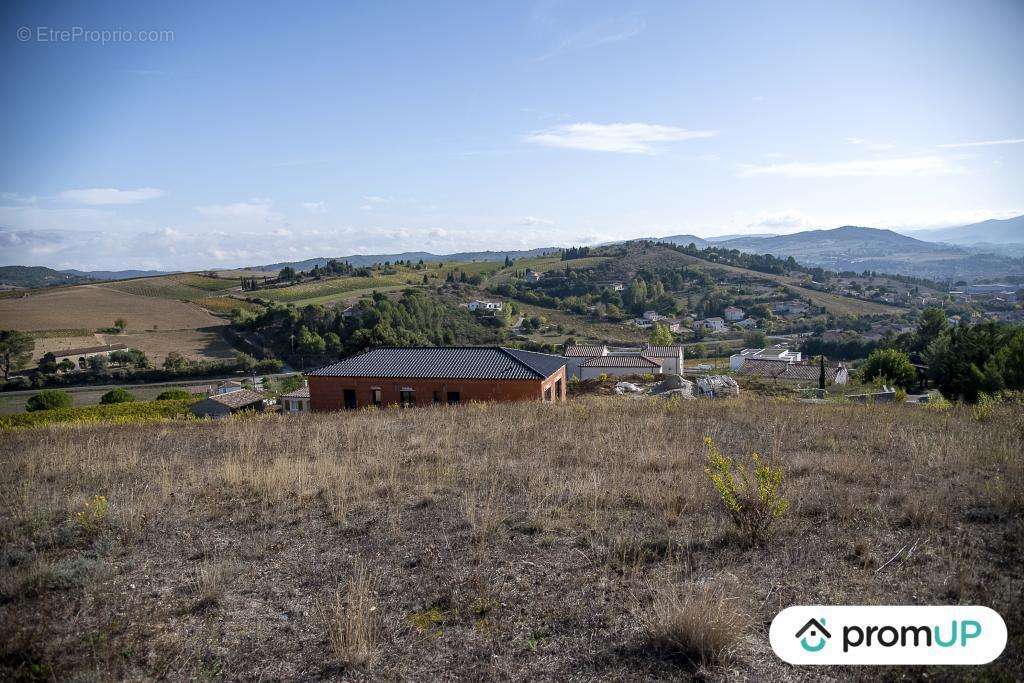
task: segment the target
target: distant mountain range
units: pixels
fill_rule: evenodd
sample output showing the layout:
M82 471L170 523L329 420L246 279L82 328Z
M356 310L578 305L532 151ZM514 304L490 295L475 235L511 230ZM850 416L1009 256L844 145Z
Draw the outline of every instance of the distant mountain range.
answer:
M57 270L41 266L0 266L0 286L23 288L33 288L53 286L83 284L91 282L117 280L165 274L169 273L162 271L132 270L114 271L84 271L71 269L67 270Z
M792 257L802 264L840 271L873 271L917 276L939 280L971 280L1024 274L1024 216L1003 220L989 220L975 224L935 230L897 231L857 226L812 230L790 234L727 235L704 238L691 234L645 238L654 241L685 245L693 244L702 249L711 246L758 254ZM161 271L126 270L121 271L56 270L44 267L0 266L0 285L26 287L78 284L92 281L124 279L165 274ZM424 252L338 256L334 259L348 262L357 267L397 261L501 261L507 256L514 259L535 257L557 252L558 247L542 247L529 250L463 252L447 254ZM326 264L330 257L310 259L251 266L251 270L274 272L288 266L300 271Z
M693 242L699 249L711 246L759 254L770 254L780 257L792 257L802 264L840 271L859 271L869 270L945 280L967 280L1024 274L1024 245L1018 246L1011 243L993 244L1011 239L1023 239L1024 220L1024 216L1002 221L987 221L978 224L926 232L947 238L943 241L922 239L890 230L852 226L848 226L827 230L810 230L786 235L732 236L705 239L689 234L660 237L656 241L687 245ZM953 243L952 239L977 240L973 242ZM924 235L926 231L918 231L915 235Z
M942 242L961 245L974 245L985 244L989 245L1012 244L1024 245L1024 215L1004 220L988 220L970 225L948 228L930 230L908 231L909 235L931 242Z

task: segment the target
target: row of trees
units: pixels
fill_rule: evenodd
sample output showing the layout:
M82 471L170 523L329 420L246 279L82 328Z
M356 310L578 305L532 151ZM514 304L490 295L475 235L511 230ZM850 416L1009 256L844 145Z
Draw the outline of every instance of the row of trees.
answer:
M975 402L981 394L1024 390L1024 328L995 322L987 322L976 325L949 326L938 308L922 312L916 332L901 337L897 346L873 350L860 370L862 379L887 381L900 388L909 389L918 384L918 371L911 359L919 359L927 369L927 376L946 398Z
M378 292L359 302L349 314L343 314L339 309L312 305L299 309L289 306L274 305L255 316L240 316L233 325L242 332L251 334L281 358L295 365L305 366L346 355L351 355L376 346L477 344L496 343L504 337L498 326L487 324L464 309L452 305L417 290L406 290L397 302Z

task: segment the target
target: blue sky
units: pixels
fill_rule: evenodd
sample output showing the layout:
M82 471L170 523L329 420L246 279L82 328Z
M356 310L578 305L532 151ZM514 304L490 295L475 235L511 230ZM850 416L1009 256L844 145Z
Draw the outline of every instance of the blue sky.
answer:
M929 2L528 2L122 3L59 2L7 3L0 12L1 111L0 262L60 267L177 269L239 265L354 253L522 248L575 244L650 235L779 232L851 224L901 228L949 225L1024 213L1023 3L1017 1Z

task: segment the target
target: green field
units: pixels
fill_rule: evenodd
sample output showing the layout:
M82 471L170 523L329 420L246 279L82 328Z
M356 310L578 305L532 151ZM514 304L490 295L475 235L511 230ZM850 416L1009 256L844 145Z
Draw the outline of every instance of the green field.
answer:
M340 298L357 290L365 290L382 289L389 286L393 288L422 283L422 272L401 272L394 275L385 275L373 277L344 277L307 282L282 288L258 290L251 295L267 300L284 303L294 303L299 306L313 303L323 303Z
M143 278L106 283L100 286L131 294L158 298L194 301L210 297L211 293L226 291L239 286L240 280L215 278L193 273L186 273L150 278Z

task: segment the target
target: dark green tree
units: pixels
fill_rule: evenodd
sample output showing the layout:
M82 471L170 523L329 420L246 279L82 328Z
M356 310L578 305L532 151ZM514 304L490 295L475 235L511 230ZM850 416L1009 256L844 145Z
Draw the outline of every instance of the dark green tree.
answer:
M876 349L869 356L860 370L862 380L868 382L879 380L886 382L903 389L908 389L916 383L916 370L905 353L895 349Z
M9 378L11 372L25 366L30 360L35 347L35 340L31 335L17 330L0 330L0 369L2 369L5 380Z
M121 387L117 387L105 393L101 396L100 403L106 405L131 402L135 401L135 396L125 389Z
M66 391L52 390L44 390L32 396L26 403L26 412L33 412L68 407L72 406L72 398Z

